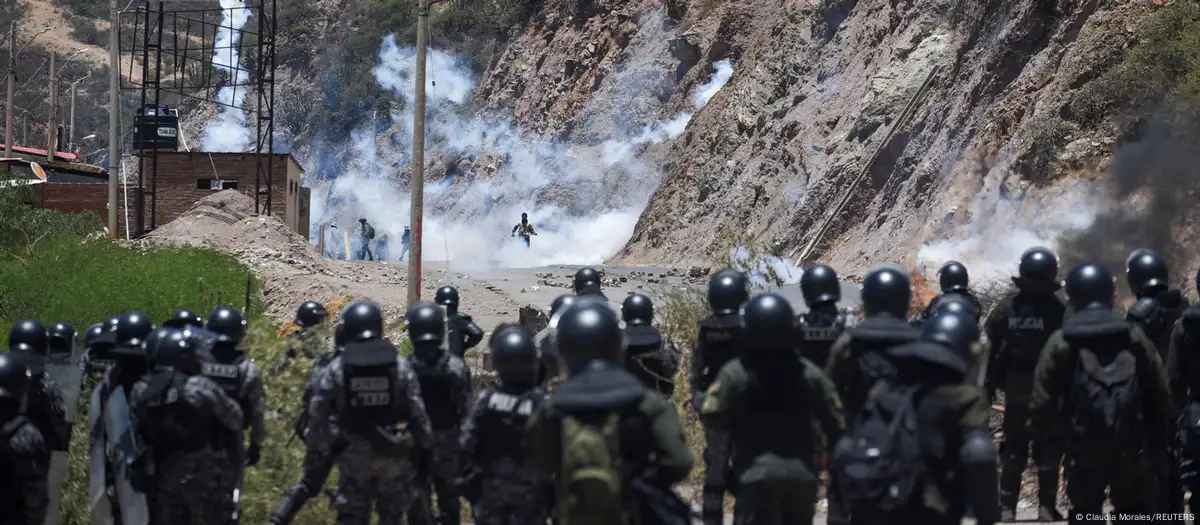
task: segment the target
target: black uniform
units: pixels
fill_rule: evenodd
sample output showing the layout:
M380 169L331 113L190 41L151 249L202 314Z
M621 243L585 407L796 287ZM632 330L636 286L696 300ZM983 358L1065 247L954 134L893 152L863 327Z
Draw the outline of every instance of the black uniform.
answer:
M678 367L673 356L668 351L666 342L657 328L653 326L653 306L649 297L639 293L629 294L622 305L622 317L625 324L624 332L627 340L626 356L626 368L646 386L657 391L665 397L670 398L674 391L674 377Z
M719 272L710 280L708 291L708 302L714 314L700 321L698 332L692 351L689 377L693 408L699 413L703 405L706 393L722 367L738 356L742 343L742 329L738 309L749 298L748 287L745 276L736 270L728 269ZM705 469L702 499L704 525L724 525L724 496L731 467L730 458L732 452L729 433L725 430L705 425L705 448L703 454Z
M30 420L21 414L31 387L28 370L22 361L5 354L0 354L0 521L6 524L19 525L43 525L48 509L49 498L47 484L50 460L50 452L37 429Z
M518 325L507 325L497 329L491 341L492 362L500 377L500 383L485 387L463 425L460 442L463 453L463 472L458 482L464 495L473 505L472 514L477 525L500 525L544 522L549 510L549 480L543 478L529 464L528 443L525 431L527 421L544 401L545 393L536 383L537 350L531 336Z
M1181 462L1182 482L1193 492L1188 502L1189 510L1194 513L1200 511L1200 419L1200 305L1192 305L1183 311L1179 321L1170 332L1170 345L1165 370L1176 408L1181 410L1177 435L1177 441ZM1200 284L1200 271L1196 280Z

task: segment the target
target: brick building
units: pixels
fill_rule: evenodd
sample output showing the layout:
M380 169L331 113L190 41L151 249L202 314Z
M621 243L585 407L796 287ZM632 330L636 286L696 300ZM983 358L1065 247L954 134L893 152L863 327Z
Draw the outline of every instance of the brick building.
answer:
M21 155L24 148L15 148L15 152L21 157L0 159L0 178L10 181L7 185L24 187L26 191L23 196L27 204L68 213L94 213L106 225L108 205L108 174L100 167L61 160L66 154L56 154L55 162L46 162L43 151L30 155ZM118 193L118 237L126 238L125 220L126 214L125 201L134 199L137 186L127 186Z
M266 157L251 153L182 152L158 151L157 156L157 186L152 224L163 225L185 213L199 200L215 192L227 189L236 189L251 198L255 198L257 169L256 162L266 163ZM309 224L310 190L300 186L304 169L291 154L275 154L272 160L271 201L270 212L293 230L308 238ZM143 183L147 192L143 200L143 223L148 231L151 226L151 161L148 155L142 162ZM266 195L260 197L261 204L266 207ZM261 190L266 191L267 181L263 180Z

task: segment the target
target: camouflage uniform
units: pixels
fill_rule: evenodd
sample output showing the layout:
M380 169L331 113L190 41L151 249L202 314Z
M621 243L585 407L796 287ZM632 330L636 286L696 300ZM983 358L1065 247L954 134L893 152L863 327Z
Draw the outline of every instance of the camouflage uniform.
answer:
M431 495L436 492L439 521L442 525L454 525L460 522L461 504L454 482L459 473L460 453L459 440L462 422L468 413L473 398L471 376L468 368L462 359L449 353L443 353L436 363L426 363L414 355L411 365L420 384L424 405L430 421L433 434L431 487L424 487L420 496L425 502L411 507L408 518L411 523L422 523L429 518L424 515L424 511L433 509L429 502Z
M6 464L0 471L8 473L13 478L0 480L0 484L7 489L0 492L0 522L15 525L43 525L48 509L49 499L47 481L50 465L50 452L36 427L26 418L18 416L0 427L0 463Z
M249 449L260 449L265 435L265 420L266 400L261 374L257 366L239 350L223 360L222 349L214 349L217 361L203 363L203 373L211 379L239 404L245 416L244 422L249 428ZM233 491L237 486L239 475L244 469L243 464L244 459L231 456L226 463L228 474L228 487L225 491L229 496L226 507L231 516L234 511L235 503L232 498Z
M467 494L468 499L473 499L473 515L476 525L506 525L510 523L543 523L548 512L548 483L528 465L525 435L526 421L541 404L545 395L539 390L510 393L493 384L482 392L463 425L460 441L468 471L478 471L478 480L468 480L477 484L478 494Z
M416 476L410 454L396 455L377 450L366 433L351 431L343 419L350 417L347 409L343 355L335 358L321 376L309 406L311 419L307 443L310 451L326 456L336 456L340 474L335 504L339 525L368 525L371 521L371 508L375 507L379 525L399 525L414 498L413 487ZM407 433L411 435L416 454L427 454L431 443L431 431L419 384L411 366L406 358L397 357L395 373L387 415L406 423Z
M155 468L152 522L188 525L211 525L225 522L230 516L227 506L229 469L213 467L229 463L228 441L240 433L244 422L242 409L212 381L201 375L186 377L176 371L160 371L134 384L130 408L138 422L138 432L152 449Z
M321 491L333 467L334 459L327 451L307 446L302 466L303 472L300 481L285 491L277 508L271 516L271 523L283 525L289 523L309 499ZM303 393L304 409L307 413L307 406L319 385L322 375L337 354L331 351L315 360ZM306 440L309 425L307 417L302 417L300 423L296 429L297 435Z
M66 419L65 405L61 390L49 374L43 373L35 378L36 382L31 389L26 415L42 434L46 446L52 451L67 451L70 437L70 427Z
M693 347L689 380L692 391L693 407L699 413L701 400L722 367L736 356L739 349L741 332L739 315L713 315L701 321L698 335ZM728 431L705 425L705 447L703 453L705 468L702 499L704 525L724 525L724 497L729 472L730 440Z

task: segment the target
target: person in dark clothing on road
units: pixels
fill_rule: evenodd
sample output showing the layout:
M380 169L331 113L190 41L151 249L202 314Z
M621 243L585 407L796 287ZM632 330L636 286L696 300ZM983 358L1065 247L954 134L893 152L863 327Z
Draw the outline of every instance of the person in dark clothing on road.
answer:
M361 245L358 259L374 261L375 259L370 249L370 243L375 237L375 229L369 224L365 218L360 218L359 221L361 225L360 236Z

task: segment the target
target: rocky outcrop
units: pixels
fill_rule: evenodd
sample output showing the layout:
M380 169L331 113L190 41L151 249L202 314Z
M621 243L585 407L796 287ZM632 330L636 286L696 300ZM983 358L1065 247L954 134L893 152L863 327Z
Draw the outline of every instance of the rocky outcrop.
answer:
M721 4L695 26L708 35L706 58L729 57L737 61L733 79L695 118L664 155L662 181L619 260L629 264L671 264L709 260L723 235L746 233L795 256L833 212L831 205L852 190L858 171L866 174L809 259L826 259L850 271L883 258L910 263L918 245L930 237L949 206L974 204L981 194L997 195L1024 186L1030 195L1054 191L1045 166L1033 160L1037 132L1066 113L1073 97L1117 57L1133 36L1132 28L1151 6L1140 3L1113 4L1095 1L824 0L817 5L807 2ZM1114 130L1102 126L1084 131L1064 126L1065 141L1089 150L1073 156L1086 164L1107 153L1114 141ZM929 94L917 102L913 117L882 142L911 96L936 67Z

